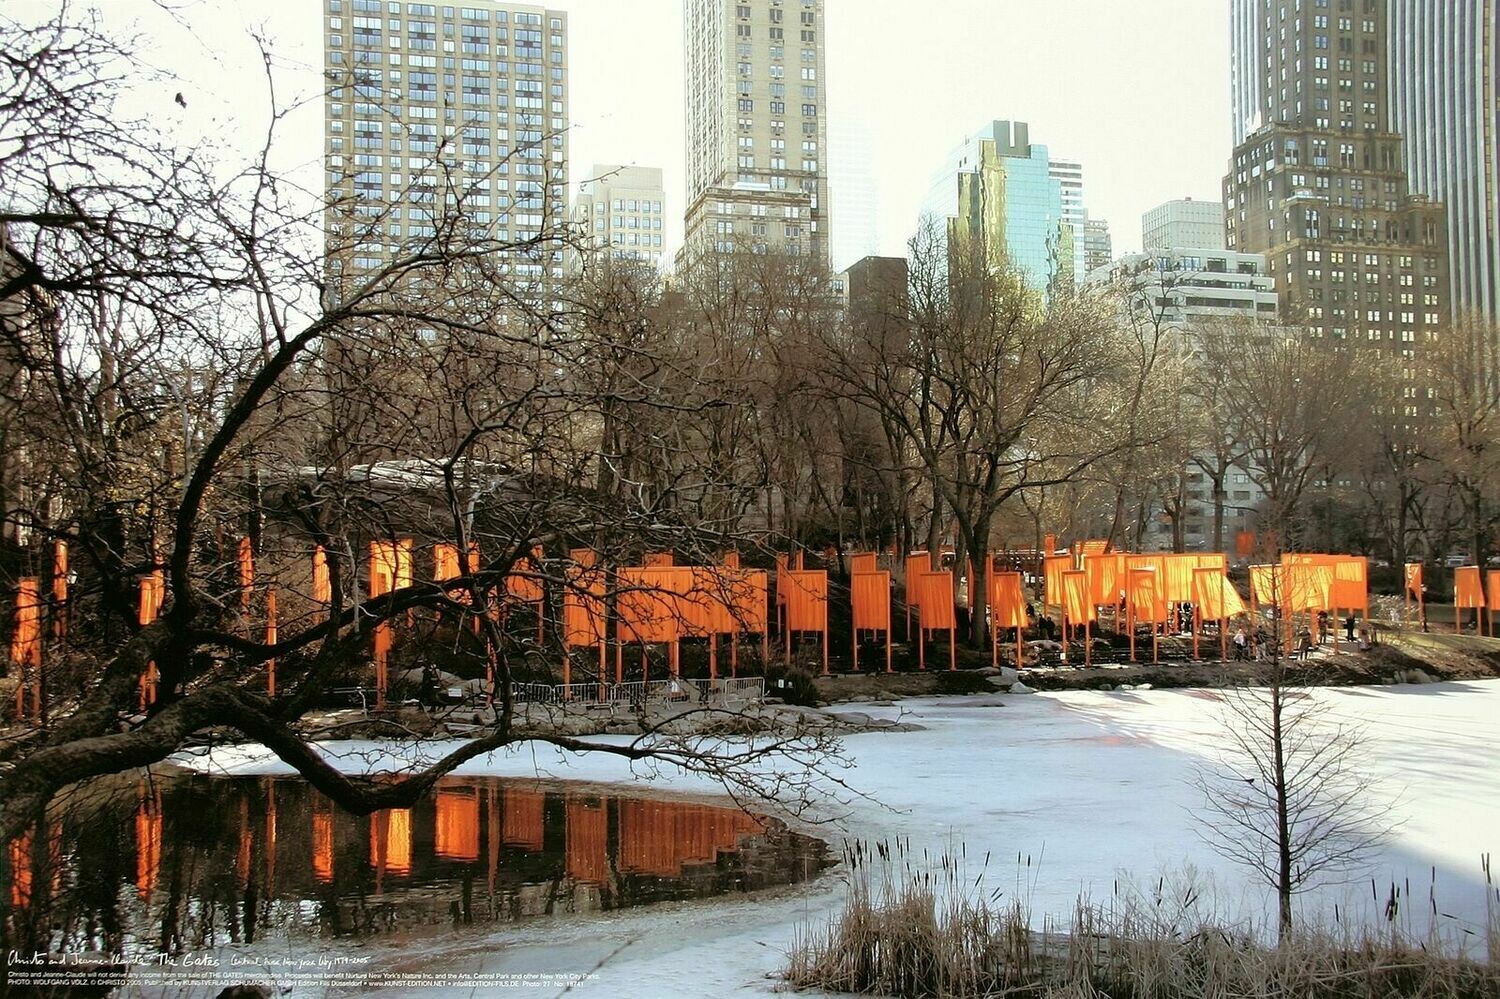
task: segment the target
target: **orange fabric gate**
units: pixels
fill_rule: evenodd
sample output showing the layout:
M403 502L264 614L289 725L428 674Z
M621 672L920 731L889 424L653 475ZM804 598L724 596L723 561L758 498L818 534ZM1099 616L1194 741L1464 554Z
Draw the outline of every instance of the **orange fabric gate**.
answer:
M998 667L998 633L1000 629L1016 629L1016 667L1019 671L1024 664L1022 631L1031 625L1026 610L1023 575L1019 571L993 572L990 581L989 606L992 641L992 664Z
M1419 563L1408 563L1404 568L1403 609L1404 615L1409 615L1410 603L1415 601L1418 607L1419 620L1425 621L1425 586L1423 576L1423 565Z
M138 620L143 627L152 623L157 619L164 601L165 591L164 574L160 569L140 580ZM139 682L139 705L142 712L150 705L155 703L157 695L158 671L155 662L150 661Z
M691 588L691 569L632 567L621 569L618 574L620 590L617 600L618 625L616 655L616 682L623 682L623 646L629 642L643 645L641 654L642 680L649 680L645 646L660 644L668 647L671 677L678 675L679 642L684 630L677 595Z
M1081 625L1084 632L1085 654L1085 666L1091 665L1091 626L1095 619L1095 609L1090 599L1087 575L1083 570L1076 570L1063 573L1063 600L1064 656L1066 660L1068 644L1068 633L1070 626L1075 630Z
M1482 572L1478 566L1467 566L1454 569L1455 615L1455 630L1461 633L1463 629L1462 617L1456 612L1467 609L1476 610L1479 623L1479 629L1482 633L1485 615L1481 612L1488 606L1484 591Z
M571 684L571 663L566 650L597 647L599 655L599 679L601 700L605 697L607 654L607 609L605 599L607 587L606 573L598 564L598 555L592 549L572 549L570 556L571 566L564 572L563 618L563 641L565 648L563 663L563 680L565 688Z
M768 602L769 576L765 570L741 570L737 555L733 564L726 563L725 571L730 598L731 676L737 676L739 637L743 634L760 635L762 647L762 665L769 664L769 619Z
M1153 662L1159 662L1159 626L1167 621L1168 612L1163 585L1158 572L1154 567L1131 568L1127 574L1127 609L1131 659L1136 662L1135 639L1136 624L1145 623L1152 626Z
M950 670L956 670L956 615L953 593L953 576L951 571L926 571L908 577L908 592L915 591L918 610L918 631L919 669L925 670L925 646L928 635L938 631L947 630L949 637L950 659Z
M786 662L790 666L793 638L800 633L819 633L822 644L822 672L827 675L829 658L827 616L828 584L827 572L822 570L787 571L786 620Z
M889 571L858 571L851 575L851 601L853 644L853 665L855 672L859 670L860 632L884 632L886 652L886 672L892 672L891 625L891 584ZM869 560L873 564L874 556Z

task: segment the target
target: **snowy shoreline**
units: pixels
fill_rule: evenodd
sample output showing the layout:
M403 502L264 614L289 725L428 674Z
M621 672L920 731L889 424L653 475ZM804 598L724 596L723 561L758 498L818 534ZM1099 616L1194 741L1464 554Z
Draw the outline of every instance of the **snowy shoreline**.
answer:
M869 714L904 715L922 731L850 735L845 745L856 764L850 782L878 798L829 806L826 824L811 829L837 849L841 839L909 838L916 853L965 847L975 870L986 853L991 858L985 885L1027 902L1039 926L1044 914L1066 917L1080 894L1105 902L1118 886L1187 878L1209 888L1221 917L1265 919L1268 893L1208 849L1195 832L1188 774L1212 748L1218 694L1211 690L1152 690L918 699L886 707L853 705ZM1371 761L1400 826L1370 864L1369 881L1326 889L1300 903L1304 914L1330 913L1336 902L1344 919L1377 918L1389 882L1409 886L1414 918L1425 917L1429 884L1446 931L1482 923L1486 914L1480 855L1500 848L1500 795L1493 791L1500 755L1493 719L1500 716L1500 681L1317 690L1336 717L1365 721ZM422 939L419 954L382 942L329 942L329 952L358 951L392 967L520 974L595 971L573 994L640 997L770 993L797 925L829 915L843 899L838 867L807 887L759 895L482 930L468 929ZM723 798L716 785L702 777L664 774L648 782L616 756L568 754L530 746L472 761L457 774L586 781L642 794ZM291 773L259 747L235 746L176 758L190 770L224 775ZM323 748L339 767L354 771L389 769L411 762L415 746L337 742ZM383 987L380 996L437 994ZM443 744L423 744L422 754L442 753Z

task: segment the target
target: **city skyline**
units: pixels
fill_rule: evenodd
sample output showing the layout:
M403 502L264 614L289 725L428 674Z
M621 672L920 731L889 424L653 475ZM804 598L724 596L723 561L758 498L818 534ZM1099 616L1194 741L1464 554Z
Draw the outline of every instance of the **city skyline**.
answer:
M0 989L177 996L574 994L591 998L1004 995L1500 997L1500 794L1500 223L1499 0L751 0L3 0L0 16L0 731Z
M978 0L954 0L945 7L964 31L917 34L895 29L903 7L887 0L827 0L827 63L829 120L855 115L871 129L871 161L879 212L876 226L881 254L899 254L913 231L932 173L948 149L991 119L1022 120L1045 132L1050 148L1090 170L1087 208L1092 217L1113 221L1117 255L1137 247L1133 225L1118 225L1173 197L1214 199L1230 145L1228 11L1197 0L1166 0L1143 11L1101 10L1086 0L1014 0L1001 12ZM680 245L685 208L684 65L681 0L639 0L627 5L601 0L564 0L549 5L568 14L571 45L569 175L574 195L593 162L663 167L667 202L664 250L669 256ZM286 120L295 139L287 168L321 172L321 5L283 5L252 11L212 0L182 9L174 21L145 0L123 0L107 10L121 25L135 20L172 55L172 68L189 101L183 110L153 91L140 94L142 107L180 120L249 154L263 134L263 112L253 98L265 94L264 69L249 30L260 28L273 46L279 96L309 102ZM1205 139L1167 149L1160 140L1155 101L1137 96L1103 105L1099 95L1120 93L1124 80L1157 81L1171 90L1173 128ZM1057 87L1059 68L1037 38L1067 38L1071 43L1064 75L1075 85ZM886 69L898 64L925 66L920 87ZM49 9L46 3L23 0L16 13ZM660 113L640 113L647 103L660 103ZM1184 36L1200 40L1190 47L1178 44Z

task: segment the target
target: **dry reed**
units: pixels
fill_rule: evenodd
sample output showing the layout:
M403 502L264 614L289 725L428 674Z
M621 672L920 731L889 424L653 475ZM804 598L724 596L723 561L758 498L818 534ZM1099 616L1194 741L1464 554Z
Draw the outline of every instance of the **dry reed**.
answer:
M1253 926L1229 927L1202 913L1197 888L1159 882L1145 893L1117 890L1107 906L1080 899L1067 927L1034 929L1021 891L1011 895L986 887L991 857L979 859L975 875L963 846L936 856L913 853L905 840L845 845L848 897L845 907L823 924L802 927L794 940L784 978L790 988L861 994L956 999L1000 996L1045 999L1230 999L1237 997L1316 999L1496 999L1500 994L1500 894L1491 881L1487 889L1487 926L1443 934L1433 927L1415 933L1409 885L1391 885L1386 892L1384 925L1349 926L1345 915L1332 926L1305 926L1275 946L1265 945ZM1482 935L1484 952L1475 958L1475 937ZM1431 913L1439 910L1429 891Z

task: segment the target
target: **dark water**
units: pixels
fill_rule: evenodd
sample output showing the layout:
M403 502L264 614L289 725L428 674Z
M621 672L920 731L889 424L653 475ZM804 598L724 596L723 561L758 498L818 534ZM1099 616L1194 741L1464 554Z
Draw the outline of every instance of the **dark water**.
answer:
M448 780L412 808L359 816L347 815L299 780L286 778L226 779L187 777L150 781L58 812L43 831L9 844L0 866L6 948L117 953L145 948L168 953L279 936L304 938L373 935L427 926L508 922L545 914L579 914L743 892L807 880L829 864L821 841L789 831L782 823L726 808L621 796L489 778Z

